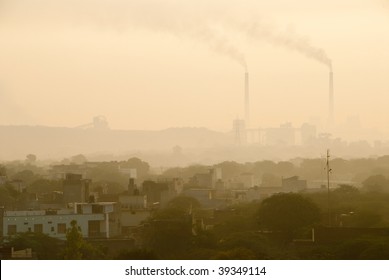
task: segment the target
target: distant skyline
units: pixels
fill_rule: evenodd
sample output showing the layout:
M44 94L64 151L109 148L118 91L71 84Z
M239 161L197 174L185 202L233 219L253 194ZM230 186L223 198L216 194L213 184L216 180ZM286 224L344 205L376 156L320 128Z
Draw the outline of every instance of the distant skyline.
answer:
M363 127L380 130L384 138L389 136L387 127L389 96L389 12L387 1L377 0L312 1L304 0L244 1L222 0L205 1L159 0L94 0L64 0L52 1L2 0L0 4L0 125L40 125L74 127L90 122L94 116L105 115L112 129L135 129L156 130L172 127L206 127L213 130L229 131L236 116L244 119L244 61L250 74L250 119L252 127L269 127L290 121L296 127L311 119L320 119L325 126L328 116L328 68L325 61L303 53L305 48L310 45L316 53L332 59L334 75L335 123L341 125L358 116Z

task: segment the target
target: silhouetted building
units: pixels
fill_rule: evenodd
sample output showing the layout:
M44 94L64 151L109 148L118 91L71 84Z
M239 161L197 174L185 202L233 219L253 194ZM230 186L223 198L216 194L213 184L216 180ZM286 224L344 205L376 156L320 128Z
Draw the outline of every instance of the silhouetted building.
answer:
M63 192L59 191L51 191L53 192L42 193L37 196L33 193L28 195L32 197L30 198L34 198L34 195L37 199L35 207L33 201L29 200L31 201L29 203L25 203L25 207L24 208L20 208L17 210L36 210L57 209L62 209L67 207L67 206L64 202L63 196Z
M266 131L266 145L275 145L288 146L295 145L295 130L292 126L291 123L286 123L279 126L281 127L278 128L267 128Z
M246 130L245 121L240 119L237 119L233 121L233 131L236 145L241 145L246 144Z
M85 175L87 171L88 168L92 168L92 163L79 164L75 164L71 163L73 164L67 164L55 165L51 166L50 174L52 179L65 179L68 173L69 174L80 174Z
M149 194L149 196L154 196L151 199L155 199L158 200L158 194L155 194L151 188L151 183L148 183L146 185L147 194L140 194L140 193L135 184L134 178L129 179L128 191L119 195L118 199L121 207L121 216L120 215L122 233L130 237L133 234L133 230L140 226L142 222L150 216L150 210L147 209L148 203L147 203L147 194ZM160 201L158 201L158 204Z
M90 180L86 179L82 179L82 175L78 174L67 173L64 180L63 181L63 193L64 203L72 203L76 202L81 203L89 202L89 190Z
M128 191L118 195L118 200L122 208L133 210L138 209L145 209L147 206L147 195L141 195L140 192L135 184L135 179L130 177L128 187Z
M314 140L315 142L317 132L316 131L316 126L305 123L301 126L300 133L301 131L301 144L304 145L308 145L314 143Z
M177 195L181 193L182 192L184 187L184 183L183 179L179 178L173 178L173 179L169 181L169 185L172 186L169 188L173 188L173 189L176 193Z
M7 181L7 183L11 185L15 190L21 193L26 191L26 186L23 180L16 179L16 180Z
M223 181L220 179L218 179L215 184L215 189L218 190L223 190L225 189L225 185Z
M239 180L242 184L243 189L247 189L255 187L254 186L254 175L251 173L243 173L239 176Z
M204 188L200 189L192 188L191 189L187 189L183 191L183 195L192 197L199 201L202 206L203 207L207 208L207 207L211 208L214 204L215 200L215 196L216 190L208 188L209 189Z
M193 235L197 235L205 230L209 230L213 228L214 226L214 214L215 210L213 209L194 209L192 213L192 231Z
M305 180L300 180L298 176L292 176L294 177L284 178L282 180L282 187L284 191L293 191L295 192L303 190L307 188L307 181Z
M109 129L109 126L107 121L105 117L103 116L97 116L93 118L93 128L96 129L105 130Z
M190 187L199 188L214 188L218 180L221 180L222 176L222 172L221 168L217 168L215 169L211 169L210 168L209 173L198 173L193 176L189 181L189 185Z
M190 187L199 188L210 188L212 185L212 176L211 174L201 173L197 173L199 174L195 174L189 181L189 183Z
M147 203L148 207L150 207L158 205L158 206L163 202L165 202L170 193L169 190L169 184L164 182L165 183L159 183L152 181L148 180L143 182L142 187L142 192L147 198Z
M139 195L139 191L135 183L135 178L131 178L129 179L128 190L128 195Z

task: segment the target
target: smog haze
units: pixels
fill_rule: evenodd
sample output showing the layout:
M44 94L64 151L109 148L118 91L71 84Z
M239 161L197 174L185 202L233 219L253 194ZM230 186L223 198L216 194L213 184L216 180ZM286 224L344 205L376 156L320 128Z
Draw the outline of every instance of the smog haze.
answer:
M387 75L389 71L389 11L387 1L311 1L238 1L180 1L176 0L162 1L117 0L47 1L6 0L0 2L0 126L16 125L66 127L78 127L88 123L95 116L106 116L111 129L124 130L161 130L173 127L201 127L220 132L232 131L232 120L245 117L244 74L247 69L250 75L250 128L276 127L287 121L298 127L307 122L314 123L320 131L326 132L329 119L333 118L341 139L360 140L387 140L389 135L386 123L389 116L387 110L389 86ZM328 75L332 65L334 78L333 116L329 116Z

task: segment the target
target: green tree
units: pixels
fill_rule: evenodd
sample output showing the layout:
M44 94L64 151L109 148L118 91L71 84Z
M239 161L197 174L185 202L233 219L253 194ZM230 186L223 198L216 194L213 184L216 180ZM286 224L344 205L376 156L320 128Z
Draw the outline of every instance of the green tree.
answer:
M192 197L186 196L179 196L174 198L168 202L166 207L169 208L174 208L181 211L188 213L191 210L200 208L200 202L196 199Z
M80 229L77 224L76 220L71 220L71 227L67 230L66 237L66 243L63 255L64 259L72 260L89 259L103 259L104 255L101 249L89 243L84 240Z
M379 243L377 244L373 244L368 248L361 253L360 258L360 259L367 260L388 260L389 258L389 244L387 243Z
M34 164L36 161L37 160L37 156L33 154L29 154L27 155L26 156L26 163L29 164Z
M137 170L137 174L138 178L143 178L147 176L150 168L149 164L136 157L134 157L127 160L127 161L122 163L121 166L124 167L129 168L133 168Z
M194 176L195 174L200 173L208 173L210 168L209 166L199 165L190 165L190 166L183 168L175 167L177 168L170 168L165 171L164 170L163 177L179 177L184 179L188 179Z
M5 166L4 165L0 165L0 176L7 176L7 170Z
M349 217L349 224L345 224L348 226L355 227L372 227L380 223L382 219L381 215L375 212L366 210L365 211L361 210L360 210Z
M259 161L255 163L254 162L254 166L251 172L252 172L258 175L265 173L271 173L275 171L276 169L276 163L272 162L274 161L264 160L266 161Z
M354 239L348 240L344 242L339 245L336 251L336 258L340 259L351 260L389 260L389 247L387 238L380 238L369 236L364 237L366 238L358 239Z
M35 180L36 180L41 177L39 176L37 176L32 170L27 169L20 171L14 174L12 177L13 180L20 180L27 184L29 184Z
M389 183L385 176L381 175L374 175L367 178L367 179L363 181L363 187L366 191L373 192L381 192L388 191L389 189Z
M119 187L119 190L114 191L123 191L128 183L128 176L124 174L120 173L117 162L103 162L98 164L98 165L87 170L86 178L90 178L95 186L99 184L107 184L110 190L111 185L114 185L114 188Z
M359 189L351 185L345 184L339 184L339 187L334 190L333 189L333 194L336 195L341 196L345 196L358 195L359 193Z
M324 167L324 163L322 159L305 159L301 162L299 170L300 171L298 175L308 180L316 180L322 178L322 172Z
M152 220L142 233L142 238L146 249L154 251L158 256L164 259L180 259L183 254L191 248L192 240L192 227L189 215L185 217L177 217L172 213L169 218Z
M54 238L42 233L27 232L23 233L19 233L14 236L10 238L8 245L12 247L16 250L22 250L27 248L31 248L34 254L36 254L37 259L44 260L51 260L60 258L60 254L59 254L62 243L59 239Z
M131 250L121 250L115 259L120 260L155 260L159 258L157 256L153 251L141 249L135 249Z
M64 258L67 259L74 260L78 260L82 259L82 256L81 249L84 243L83 237L81 231L77 225L77 221L73 220L71 222L71 228L68 229L66 235L66 246L64 252Z
M15 204L15 203L19 197L20 193L11 185L7 183L3 184L5 185L0 185L0 205L6 207L4 208L12 210L14 208Z
M244 203L228 208L221 210L223 218L219 222L214 225L213 230L219 239L225 239L231 234L238 232L251 231L259 231L259 226L257 222L258 208L258 204L253 202L254 203Z
M320 210L315 204L306 198L298 194L292 193L282 193L280 194L276 194L264 200L259 207L258 218L260 225L273 231L282 233L283 237L288 241L293 238L297 231L303 228L311 225L320 220Z
M220 240L219 244L219 248L223 250L233 250L238 248L250 250L255 254L255 259L265 259L269 258L268 248L267 247L269 242L264 235L256 231L244 231L240 232L235 232Z
M256 254L251 250L246 248L242 248L238 247L240 248L234 248L230 250L222 251L218 251L212 258L212 259L221 260L253 260L257 259L257 258Z
M276 173L281 176L290 176L294 175L295 171L295 167L293 164L293 163L285 161L280 161L282 162L278 162L276 166Z
M85 164L83 163L87 162L87 158L83 155L81 154L77 154L79 155L75 155L71 157L71 160L70 158L71 163L78 164Z
M143 228L142 237L145 248L154 252L161 258L167 258L178 259L190 249L193 244L192 225L192 218L189 210L198 208L200 204L196 199L183 196L175 198L168 203L166 208L160 209L153 213L152 217L148 220L147 225Z

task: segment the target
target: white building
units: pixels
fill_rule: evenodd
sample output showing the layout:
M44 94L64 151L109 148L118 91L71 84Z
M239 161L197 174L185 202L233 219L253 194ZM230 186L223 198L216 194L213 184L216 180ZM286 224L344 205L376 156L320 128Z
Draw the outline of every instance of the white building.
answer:
M76 220L84 238L109 238L121 234L120 223L120 208L116 202L101 202L99 203L75 203L73 209L49 210L17 211L3 211L2 220L2 232L4 237L8 237L20 232L34 232L48 234L49 236L61 239L66 239L66 233L72 220Z
M147 196L145 195L136 195L120 194L118 199L120 204L122 208L127 209L145 209L147 206Z

